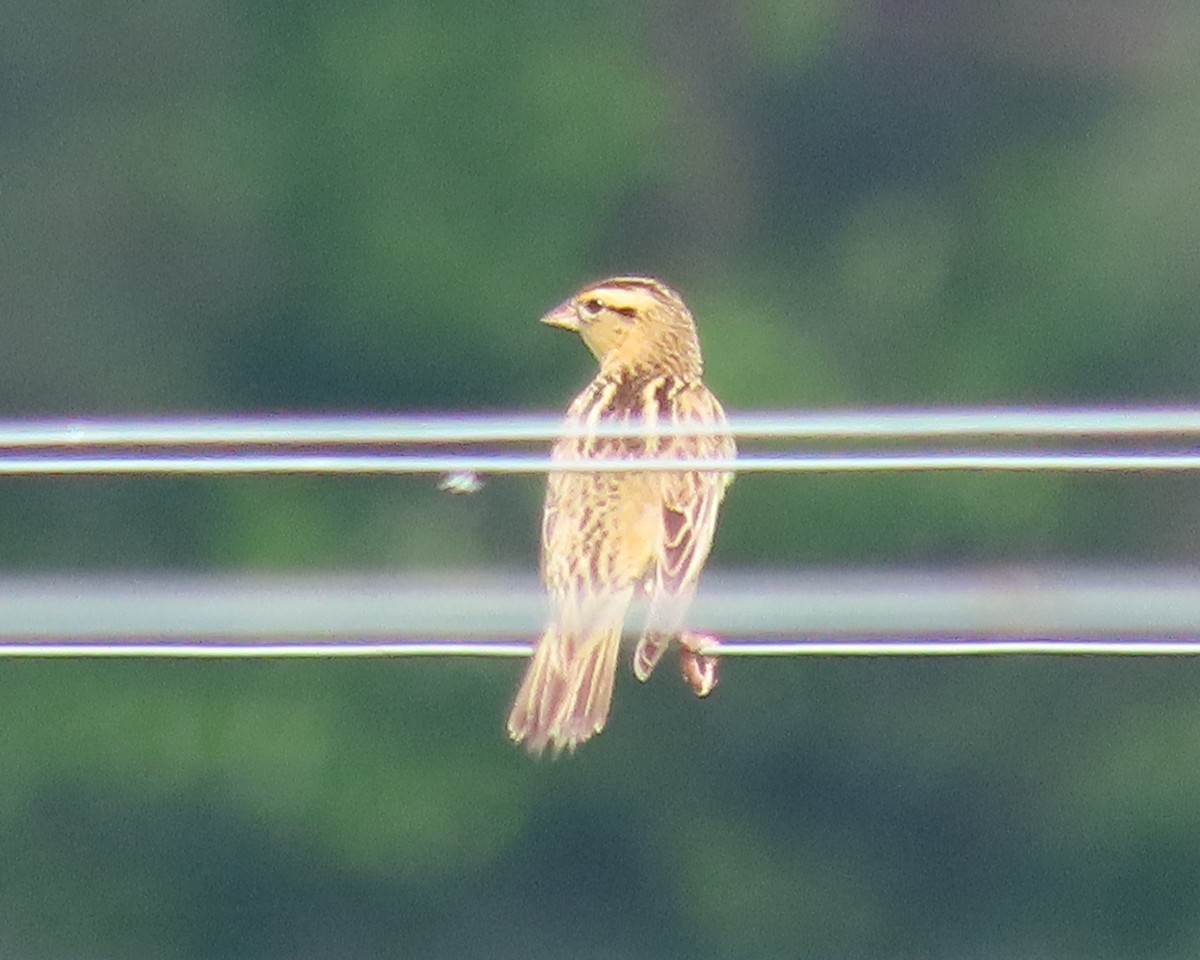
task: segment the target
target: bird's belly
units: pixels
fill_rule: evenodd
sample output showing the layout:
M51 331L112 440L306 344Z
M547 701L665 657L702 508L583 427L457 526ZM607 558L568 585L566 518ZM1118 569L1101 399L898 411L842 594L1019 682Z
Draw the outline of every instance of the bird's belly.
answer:
M653 474L551 474L546 508L553 521L545 526L543 546L543 566L548 586L552 588L584 587L598 593L619 590L641 581L659 552L662 535L661 481Z

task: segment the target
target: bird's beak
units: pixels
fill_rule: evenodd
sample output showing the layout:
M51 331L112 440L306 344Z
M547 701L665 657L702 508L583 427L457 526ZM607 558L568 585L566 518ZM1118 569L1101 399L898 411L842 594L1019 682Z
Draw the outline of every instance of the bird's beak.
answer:
M575 332L580 330L579 320L572 300L567 300L542 317L540 322Z

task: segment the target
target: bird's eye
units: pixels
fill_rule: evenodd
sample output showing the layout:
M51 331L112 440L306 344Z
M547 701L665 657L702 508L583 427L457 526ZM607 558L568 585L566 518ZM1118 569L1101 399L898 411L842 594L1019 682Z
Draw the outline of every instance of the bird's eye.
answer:
M587 313L594 315L604 308L604 302L597 298L589 298L583 302L582 306Z

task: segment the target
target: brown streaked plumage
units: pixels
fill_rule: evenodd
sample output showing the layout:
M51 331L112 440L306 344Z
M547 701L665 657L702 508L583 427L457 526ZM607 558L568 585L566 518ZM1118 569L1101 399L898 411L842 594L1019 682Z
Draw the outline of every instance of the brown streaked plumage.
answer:
M634 654L634 673L646 681L673 637L680 642L683 676L701 697L716 684L716 660L698 650L705 638L685 631L683 621L712 542L719 505L733 474L713 471L681 471L677 473L549 473L542 525L542 575L551 600L550 618L522 682L508 721L509 735L533 752L571 750L603 728L609 711L624 619L633 596L643 590L649 597L648 619ZM555 460L658 457L734 459L736 450L721 405L701 381L702 359L692 315L676 292L655 279L616 277L585 287L541 320L578 333L601 364L598 375L569 405L564 426L584 435L562 437L552 449ZM714 434L702 437L598 438L585 429L602 422L692 424L715 428Z

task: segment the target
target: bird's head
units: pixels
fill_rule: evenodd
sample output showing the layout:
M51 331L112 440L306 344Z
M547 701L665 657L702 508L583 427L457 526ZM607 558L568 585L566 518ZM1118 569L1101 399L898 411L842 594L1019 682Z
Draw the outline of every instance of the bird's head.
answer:
M585 287L541 318L542 322L576 332L600 362L602 371L613 373L647 372L699 376L701 372L701 355L692 315L678 294L668 286L654 279L639 277L614 277Z

